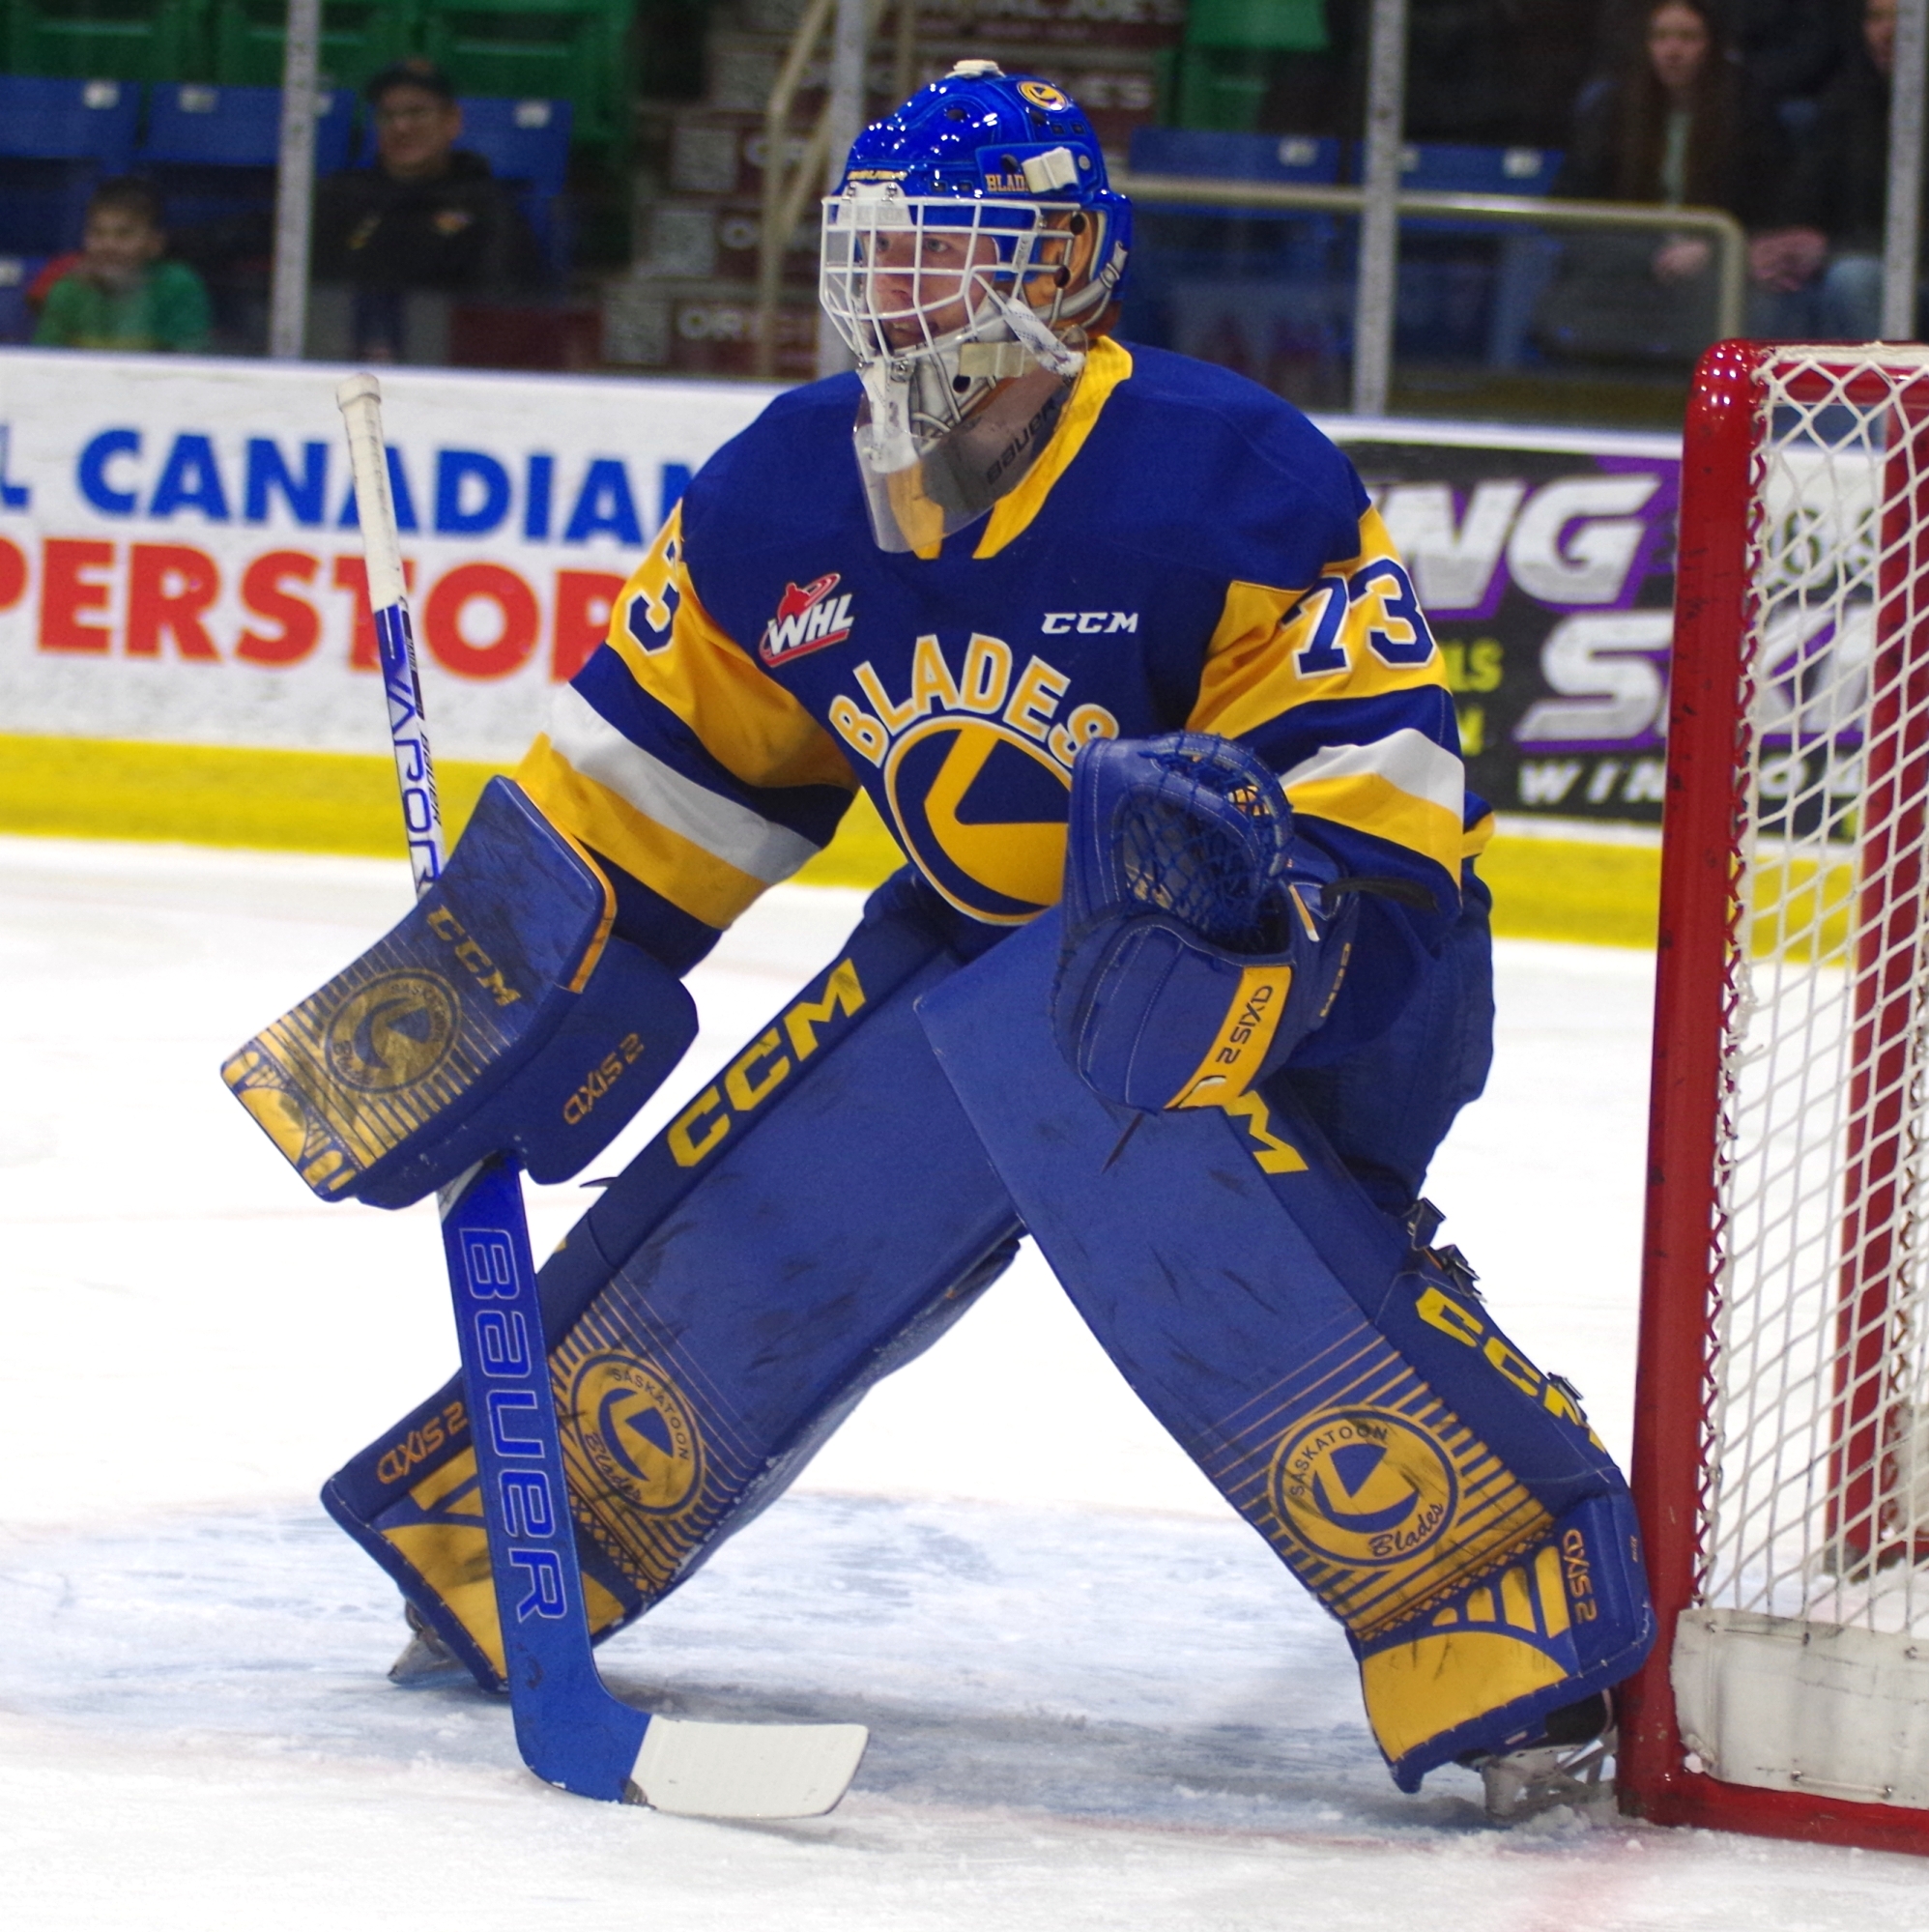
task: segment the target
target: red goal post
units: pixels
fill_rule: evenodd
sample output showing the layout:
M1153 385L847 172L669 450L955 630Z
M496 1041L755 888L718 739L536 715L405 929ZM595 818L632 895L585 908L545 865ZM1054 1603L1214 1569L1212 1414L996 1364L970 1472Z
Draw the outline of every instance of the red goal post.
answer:
M1660 1622L1655 1655L1623 1695L1618 1782L1624 1809L1655 1820L1929 1853L1929 350L1904 345L1799 347L1722 343L1702 359L1684 432L1633 1485Z

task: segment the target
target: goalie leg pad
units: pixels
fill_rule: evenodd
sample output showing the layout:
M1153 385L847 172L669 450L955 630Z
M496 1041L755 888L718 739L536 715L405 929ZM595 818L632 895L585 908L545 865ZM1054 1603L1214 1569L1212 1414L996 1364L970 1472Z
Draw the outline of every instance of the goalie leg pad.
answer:
M1461 913L1427 970L1419 976L1405 1004L1386 1032L1328 1058L1329 1035L1318 1033L1271 1081L1285 1084L1320 1127L1336 1153L1379 1207L1402 1218L1421 1193L1427 1168L1460 1110L1483 1092L1491 1064L1494 1012L1489 892L1470 868L1463 877Z
M1008 1262L1017 1239L1016 1216L926 1045L910 1003L959 965L916 917L893 909L888 887L837 960L691 1100L571 1231L538 1278L592 1631L608 1635L690 1576L720 1542L776 1497L871 1385L936 1339ZM500 1688L504 1658L460 1381L451 1383L330 1481L323 1501L484 1686Z
M1407 1625L1366 1641L1353 1637L1368 1719L1400 1789L1416 1792L1427 1769L1471 1753L1505 1753L1540 1740L1548 1714L1615 1685L1639 1666L1652 1639L1652 1620L1631 1501L1623 1489L1576 1505L1522 1556Z
M1057 937L1050 913L922 1001L921 1016L965 1110L1032 1233L1095 1335L1142 1399L1233 1505L1346 1628L1363 1657L1559 1539L1587 1505L1626 1497L1622 1479L1566 1386L1541 1374L1495 1326L1481 1304L1368 1198L1287 1092L1247 1095L1235 1109L1137 1115L1101 1102L1056 1052L1047 1013ZM1500 1746L1478 1734L1484 1718L1512 1731L1523 1693L1517 1673L1499 1669L1458 1698L1446 1731L1422 1735L1404 1718L1380 1740L1403 1784L1467 1748ZM1572 1701L1636 1666L1653 1636L1637 1551L1628 1549L1599 1655L1575 1653L1541 1689L1556 1704ZM1398 1700L1375 1692L1380 1713Z

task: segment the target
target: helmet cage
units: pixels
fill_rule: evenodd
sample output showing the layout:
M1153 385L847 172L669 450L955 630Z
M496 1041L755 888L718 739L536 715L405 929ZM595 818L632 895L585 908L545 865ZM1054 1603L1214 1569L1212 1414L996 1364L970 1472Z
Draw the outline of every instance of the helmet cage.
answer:
M1094 316L1109 298L1109 285L1094 282L1090 267L1099 256L1103 219L1069 202L906 195L894 185L881 188L854 186L823 202L821 298L822 306L858 363L936 361L944 380L920 382L920 434L940 435L971 415L988 383L1020 371L1020 358L960 356L966 344L1037 344L1037 332L1013 324L1007 304L1021 303L1044 330L1056 336Z

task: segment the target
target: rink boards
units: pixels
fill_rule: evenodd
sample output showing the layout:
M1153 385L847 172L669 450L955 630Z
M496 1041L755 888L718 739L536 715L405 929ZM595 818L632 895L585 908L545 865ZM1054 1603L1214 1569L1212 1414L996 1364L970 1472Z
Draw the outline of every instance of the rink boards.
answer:
M0 829L357 852L387 852L394 843L355 519L330 366L5 350L0 369ZM1325 425L1353 454L1412 567L1441 644L1475 789L1502 813L1505 835L1488 857L1503 932L1647 944L1656 883L1678 452L1672 440L1334 419ZM448 818L458 826L488 774L512 764L603 630L623 577L697 468L774 393L761 385L405 370L385 374L391 469ZM863 805L806 879L865 884L899 861L882 826Z

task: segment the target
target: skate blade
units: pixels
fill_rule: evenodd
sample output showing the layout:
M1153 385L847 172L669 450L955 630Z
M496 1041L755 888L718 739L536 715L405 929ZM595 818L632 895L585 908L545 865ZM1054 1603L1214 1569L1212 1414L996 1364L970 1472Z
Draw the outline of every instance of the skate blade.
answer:
M1585 1807L1612 1798L1615 1783L1603 1774L1616 1747L1613 1728L1582 1744L1538 1747L1488 1757L1478 1765L1483 1781L1486 1818L1490 1823L1510 1827L1563 1805Z
M409 1641L389 1668L388 1675L390 1682L405 1689L427 1688L467 1678L469 1674L462 1662L451 1654L430 1630L423 1629L412 1631Z

